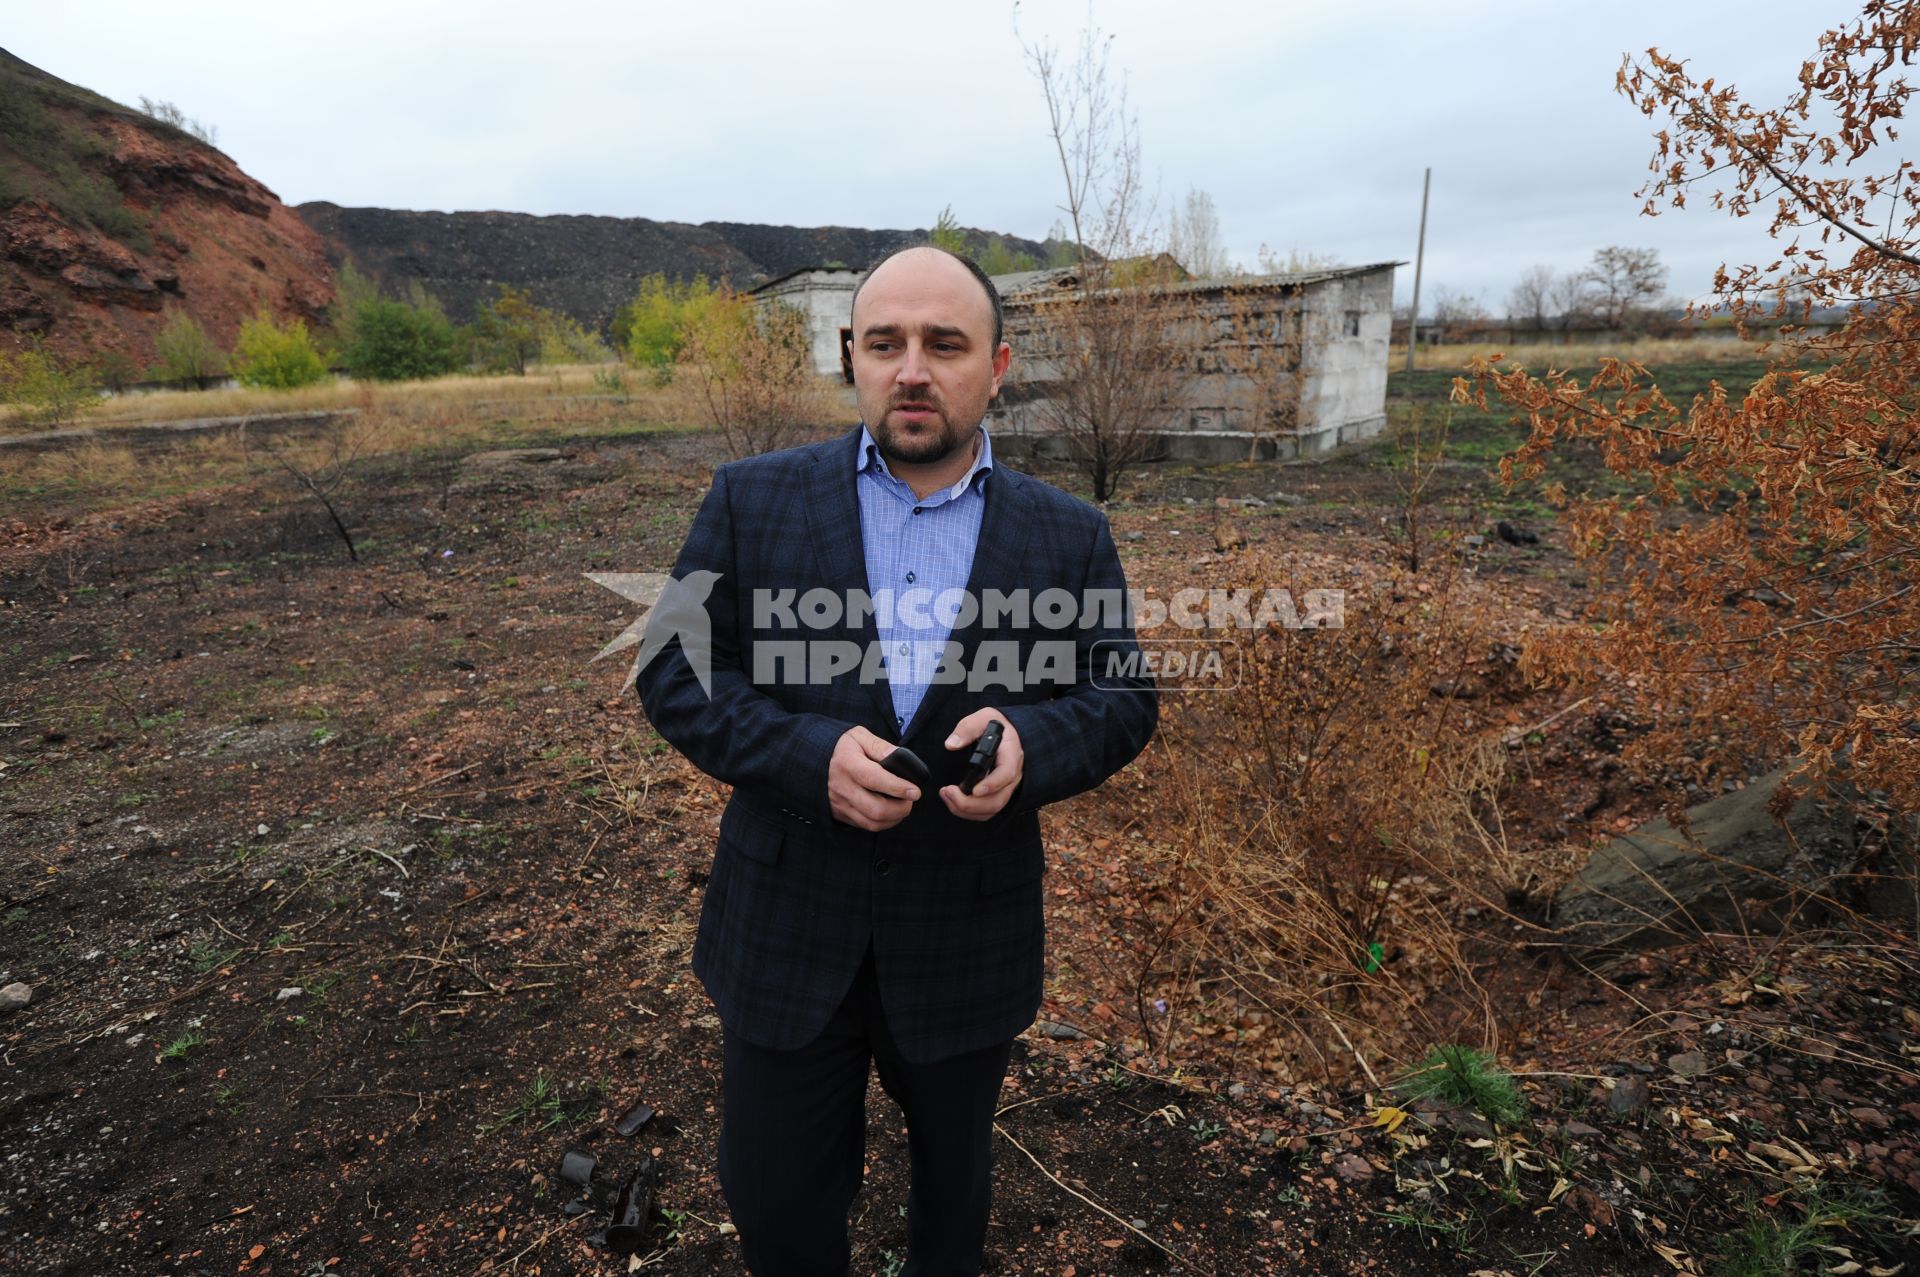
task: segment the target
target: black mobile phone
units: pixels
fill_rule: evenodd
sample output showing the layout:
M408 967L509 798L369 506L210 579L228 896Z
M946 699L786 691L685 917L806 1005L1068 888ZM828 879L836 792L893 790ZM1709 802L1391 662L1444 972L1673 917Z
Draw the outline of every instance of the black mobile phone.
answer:
M971 795L976 784L985 778L994 766L998 748L1004 733L1004 726L998 719L989 722L976 742L968 760L967 768L960 785L962 792Z
M917 785L924 794L931 784L932 776L927 764L908 748L901 746L894 749L880 764L884 769Z

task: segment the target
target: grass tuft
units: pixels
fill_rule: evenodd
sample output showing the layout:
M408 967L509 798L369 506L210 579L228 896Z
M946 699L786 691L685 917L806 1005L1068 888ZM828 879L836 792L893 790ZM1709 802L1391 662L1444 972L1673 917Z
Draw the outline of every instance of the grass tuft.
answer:
M1528 1115L1525 1099L1513 1077L1496 1065L1492 1055L1459 1045L1434 1046L1399 1082L1400 1089L1410 1100L1431 1099L1456 1106L1474 1109L1491 1121L1518 1124Z
M1783 1218L1779 1209L1755 1203L1748 1210L1743 1226L1726 1237L1723 1257L1715 1269L1716 1277L1787 1277L1801 1271L1802 1260L1817 1258L1820 1251L1831 1249L1836 1235L1865 1225L1865 1231L1890 1219L1883 1200L1875 1194L1837 1193L1817 1186L1802 1204L1802 1216L1797 1219ZM1861 1271L1857 1263L1846 1268L1821 1271Z

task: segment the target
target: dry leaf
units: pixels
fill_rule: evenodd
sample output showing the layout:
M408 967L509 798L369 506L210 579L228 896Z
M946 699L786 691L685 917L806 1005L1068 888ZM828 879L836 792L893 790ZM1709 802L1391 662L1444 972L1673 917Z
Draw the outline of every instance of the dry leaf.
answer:
M1390 1105L1384 1105L1372 1111L1370 1115L1374 1127L1384 1127L1389 1134L1398 1130L1400 1126L1408 1120L1410 1114L1401 1108Z
M1692 1259L1677 1249L1655 1243L1651 1248L1677 1271L1696 1275L1699 1270Z

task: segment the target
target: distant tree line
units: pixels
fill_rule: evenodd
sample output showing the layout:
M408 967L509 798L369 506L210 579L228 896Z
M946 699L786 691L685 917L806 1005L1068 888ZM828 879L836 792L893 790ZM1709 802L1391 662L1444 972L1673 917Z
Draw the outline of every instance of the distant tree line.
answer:
M1666 329L1678 304L1667 297L1668 271L1655 248L1611 246L1596 250L1585 268L1563 272L1541 264L1525 269L1508 296L1505 318L1493 316L1477 296L1442 285L1435 288L1419 319L1449 337L1468 338L1497 327L1525 332L1592 330L1647 332Z

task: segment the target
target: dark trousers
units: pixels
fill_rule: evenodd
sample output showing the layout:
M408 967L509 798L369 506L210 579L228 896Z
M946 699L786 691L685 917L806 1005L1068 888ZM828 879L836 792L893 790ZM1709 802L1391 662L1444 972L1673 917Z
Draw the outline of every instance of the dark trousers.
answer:
M749 1271L756 1277L841 1277L849 1272L848 1212L863 1180L869 1060L876 1066L884 1090L899 1104L906 1118L911 1166L907 1258L900 1277L975 1277L981 1270L988 1217L992 1121L1012 1042L923 1065L902 1060L887 1029L870 948L849 993L818 1039L795 1051L770 1050L724 1034L723 1103L718 1172Z

